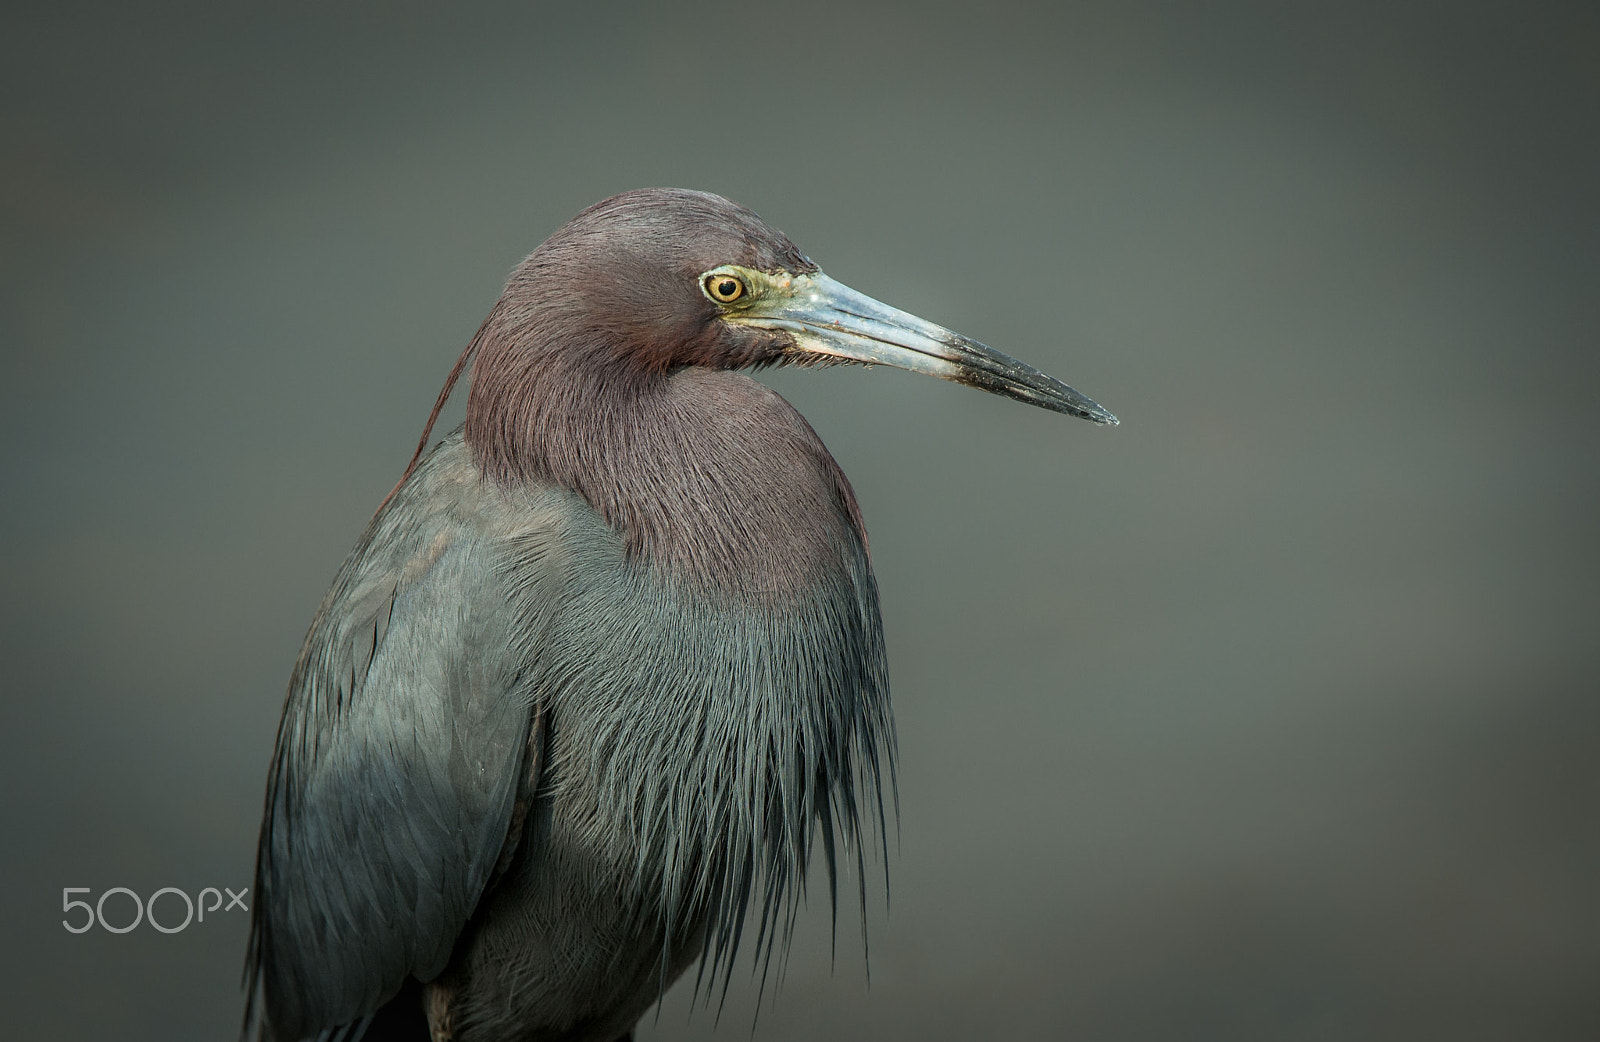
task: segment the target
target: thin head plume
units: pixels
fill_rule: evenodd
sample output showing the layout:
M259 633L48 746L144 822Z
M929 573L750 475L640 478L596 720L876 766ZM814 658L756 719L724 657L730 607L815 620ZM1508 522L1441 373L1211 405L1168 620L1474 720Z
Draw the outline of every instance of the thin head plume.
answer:
M403 474L378 507L374 514L380 514L414 472L427 446L429 438L437 420L461 375L476 351L493 316L492 311L457 360L437 398L415 450Z

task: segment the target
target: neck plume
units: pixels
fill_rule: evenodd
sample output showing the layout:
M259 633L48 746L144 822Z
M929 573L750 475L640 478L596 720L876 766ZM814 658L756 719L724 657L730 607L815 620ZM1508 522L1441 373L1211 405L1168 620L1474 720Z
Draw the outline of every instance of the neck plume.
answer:
M487 479L500 483L549 481L575 490L626 540L631 556L697 586L764 601L781 600L836 573L848 544L865 539L855 496L842 472L805 419L775 392L741 374L690 367L653 369L637 361L642 355L596 331L561 335L559 321L518 322L499 306L473 341L476 353L464 435Z

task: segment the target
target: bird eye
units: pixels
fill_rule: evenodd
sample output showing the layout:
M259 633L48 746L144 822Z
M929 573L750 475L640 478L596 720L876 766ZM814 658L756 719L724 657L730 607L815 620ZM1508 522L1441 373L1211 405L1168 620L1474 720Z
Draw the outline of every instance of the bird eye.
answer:
M730 274L724 273L715 273L706 277L704 284L707 293L714 301L725 304L735 302L745 295L746 287L742 280Z

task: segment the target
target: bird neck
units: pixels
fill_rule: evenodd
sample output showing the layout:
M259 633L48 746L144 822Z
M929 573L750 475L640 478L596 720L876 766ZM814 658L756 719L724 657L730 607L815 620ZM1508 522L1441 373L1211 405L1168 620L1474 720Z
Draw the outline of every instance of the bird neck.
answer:
M485 477L501 483L552 482L575 490L624 538L632 558L703 588L759 602L788 601L841 574L845 560L865 539L854 494L837 464L801 415L773 391L741 374L690 367L656 374L618 362L545 356L474 374L464 434Z

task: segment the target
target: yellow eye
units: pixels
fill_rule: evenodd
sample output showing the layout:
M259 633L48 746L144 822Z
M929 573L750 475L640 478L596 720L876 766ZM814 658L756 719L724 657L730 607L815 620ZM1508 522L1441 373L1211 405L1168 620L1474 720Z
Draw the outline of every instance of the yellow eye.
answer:
M724 304L735 302L745 295L746 287L743 281L736 276L726 273L714 273L707 276L704 281L705 292L715 301Z

